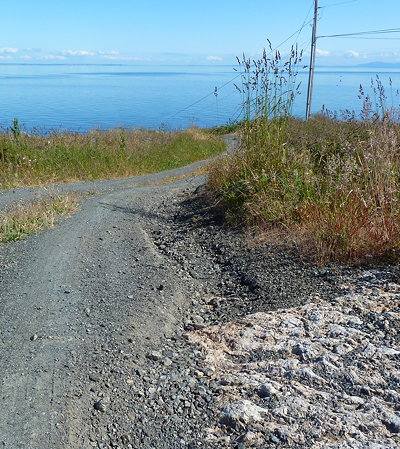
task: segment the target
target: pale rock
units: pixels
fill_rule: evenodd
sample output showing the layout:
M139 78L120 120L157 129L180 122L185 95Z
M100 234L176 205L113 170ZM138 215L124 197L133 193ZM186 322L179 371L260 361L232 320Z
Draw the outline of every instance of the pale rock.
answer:
M263 398L277 395L278 394L278 390L272 385L267 383L259 385L258 394L261 398Z
M335 346L334 351L335 353L340 355L344 355L352 351L354 348L350 345L346 343L342 343Z
M248 400L238 400L225 405L222 409L221 423L226 424L232 427L239 423L247 424L253 421L262 421L262 415L266 413L266 410L256 405Z

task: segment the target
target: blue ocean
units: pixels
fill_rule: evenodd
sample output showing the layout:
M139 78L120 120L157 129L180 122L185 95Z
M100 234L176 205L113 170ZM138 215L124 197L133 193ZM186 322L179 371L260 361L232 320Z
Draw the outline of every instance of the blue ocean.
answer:
M241 79L233 66L168 66L90 65L36 65L0 64L0 126L7 128L15 117L28 130L36 129L43 132L54 129L82 132L95 128L105 129L119 127L183 129L189 126L211 127L240 119L242 98L233 83L240 85ZM331 110L349 109L359 111L362 105L358 97L359 85L368 86L378 73L383 84L389 88L390 80L392 85L389 98L400 85L400 71L387 71L367 69L330 67L317 69L315 74L312 109L313 113L320 112L323 106ZM307 76L306 72L298 74L302 92L296 99L293 111L294 116L304 117L306 96Z

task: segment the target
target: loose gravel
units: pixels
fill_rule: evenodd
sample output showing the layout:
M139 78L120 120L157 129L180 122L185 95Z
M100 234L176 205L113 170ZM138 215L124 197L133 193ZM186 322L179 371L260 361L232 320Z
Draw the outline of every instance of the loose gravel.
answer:
M303 261L292 248L277 245L251 246L241 232L225 226L222 219L206 206L201 194L204 178L194 178L163 185L116 191L86 200L82 213L77 213L68 226L86 219L87 227L65 237L74 241L71 261L63 266L68 275L57 278L57 293L63 305L66 325L63 356L54 356L53 379L59 387L57 405L62 408L50 419L59 439L52 438L46 448L109 448L160 449L211 448L399 448L399 296L398 267L378 266L371 268L315 266ZM3 252L1 274L4 282L16 275L13 257L26 250L22 244ZM26 332L26 344L30 351L39 343L43 346L46 333L32 325ZM46 245L46 236L66 232L63 224L27 241L26 247ZM4 448L42 447L12 444L8 435L0 433ZM38 292L34 304L47 307L40 294L53 294L50 282L48 290ZM48 318L56 328L55 310ZM10 366L5 379L13 379Z
M395 314L386 325L392 334L391 341L379 330L390 317L381 318L380 312L397 313L393 303L397 297L397 269L388 267L378 267L369 271L361 268L319 267L305 263L292 248L276 246L252 247L240 231L227 228L218 216L205 207L201 195L192 196L196 182L189 189L183 181L175 195L163 196L144 213L148 238L157 256L156 271L164 266L165 280L153 282L152 267L147 268L144 290L150 288L150 297L159 298L147 304L151 319L161 318L151 304L166 307L157 328L169 323L168 332L157 332L158 338L148 334L149 319L142 318L144 325L126 330L128 325L120 323L118 339L104 343L111 331L106 329L92 366L101 374L98 381L88 383L90 397L84 402L92 404L92 410L86 414L89 446L101 448L265 448L324 448L394 448L398 443L398 382L397 347L394 341L398 331ZM175 305L171 305L168 282L173 276L183 295ZM110 247L103 253L112 258L117 256ZM121 316L121 312L112 312L113 303L106 314ZM98 297L102 300L103 285L99 285ZM369 354L367 360L363 352L368 347ZM106 276L95 273L95 280ZM380 351L379 363L374 348ZM104 366L104 350L108 362Z

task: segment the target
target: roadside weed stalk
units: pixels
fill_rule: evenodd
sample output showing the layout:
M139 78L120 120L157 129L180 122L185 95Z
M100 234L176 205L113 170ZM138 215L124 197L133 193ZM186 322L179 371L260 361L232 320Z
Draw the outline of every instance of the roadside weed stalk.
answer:
M272 84L272 91L268 90L268 98L259 99L259 92L265 91L265 74L258 75L257 69L257 76L250 75L241 91L245 92L244 101L245 122L242 128L242 147L239 152L214 165L209 180L210 191L218 204L223 204L229 220L245 226L250 233L267 241L295 243L303 253L320 262L333 261L363 262L377 260L398 261L400 256L400 108L395 104L392 85L389 100L379 76L372 81L369 95L361 86L359 94L363 107L359 116L353 111L331 112L327 110L307 121L291 117L290 112L293 96L289 95L285 104L275 97L275 84L279 87L278 92L287 92L280 89L280 83ZM250 74L250 62L247 60L247 69Z
M292 47L287 60L283 60L279 51L274 52L270 41L268 41L269 47L269 53L265 48L261 57L257 60L252 60L243 55L242 59L237 58L239 69L242 73L242 85L236 87L242 96L243 108L244 138L246 147L255 145L260 146L271 143L271 139L275 139L278 146L284 134L286 119L291 115L294 99L299 90L300 85L296 80L303 53L298 51L297 47Z

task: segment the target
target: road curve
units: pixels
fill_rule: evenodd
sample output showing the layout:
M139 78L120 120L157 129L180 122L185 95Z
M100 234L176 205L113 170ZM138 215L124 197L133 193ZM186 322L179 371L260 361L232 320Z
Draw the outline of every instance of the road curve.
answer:
M0 211L6 210L18 202L21 203L28 202L49 194L60 194L72 192L81 193L100 193L120 189L129 188L133 186L144 185L161 182L169 178L178 177L192 172L220 156L214 158L195 162L187 166L152 174L121 179L92 181L88 182L79 182L67 184L54 184L38 187L26 187L11 189L0 189ZM226 144L226 152L230 153L234 151L237 145L237 137L234 135L222 136Z
M79 413L73 410L74 383L80 368L75 362L90 345L97 328L106 328L108 322L123 322L132 305L121 306L126 298L135 299L133 320L148 340L154 340L173 322L177 307L181 306L182 294L172 268L163 265L162 257L154 250L146 232L146 223L157 210L164 198L184 192L188 188L192 189L204 182L204 177L191 178L164 185L143 185L191 172L206 161L202 161L183 168L162 173L123 180L73 184L53 187L53 191L102 191L106 193L93 196L83 202L81 209L55 227L30 237L25 241L4 245L0 251L0 449L56 449L78 447L77 431L81 431ZM15 201L28 201L35 196L42 193L44 189L19 189L11 191L3 191L0 197L0 208L5 209ZM106 312L98 311L94 322L89 317L91 300L95 295L116 301L115 306ZM162 284L169 297L163 302L149 302L149 297L154 293L145 287L145 283ZM92 279L90 275L95 265L105 267L103 278ZM228 138L228 148L232 148L234 140Z

